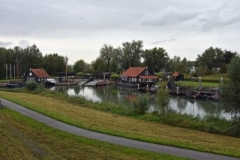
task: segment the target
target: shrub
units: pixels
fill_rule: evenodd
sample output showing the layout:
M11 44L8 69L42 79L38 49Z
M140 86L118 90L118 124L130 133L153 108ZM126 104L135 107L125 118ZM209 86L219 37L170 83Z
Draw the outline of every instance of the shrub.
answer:
M33 81L29 82L27 82L26 85L26 90L29 91L33 91L37 90L41 88L39 84L37 82Z
M157 108L158 115L159 114L166 114L169 110L168 106L170 98L169 97L168 89L164 88L167 86L167 82L161 82L160 87L158 90L157 94L157 98L159 106L159 108Z
M110 78L113 80L115 80L120 76L117 74L112 74Z
M133 103L134 111L133 109L134 114L138 114L141 115L145 114L146 110L147 112L149 108L148 103L149 103L148 100L149 102L148 98L148 94L141 94L138 98L138 100Z

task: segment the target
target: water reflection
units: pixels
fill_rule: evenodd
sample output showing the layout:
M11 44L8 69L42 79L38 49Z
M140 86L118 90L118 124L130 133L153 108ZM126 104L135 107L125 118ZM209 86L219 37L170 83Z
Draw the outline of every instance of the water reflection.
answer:
M141 93L136 90L137 89L126 88L114 86L98 87L81 86L67 87L57 86L50 89L60 92L66 93L73 96L83 96L87 99L91 100L94 102L108 102L118 104L132 105L132 102L136 101ZM213 101L207 100L195 100L187 98L175 96L170 96L170 100L168 106L168 107L174 110L183 114L189 114L195 116L201 116L201 117L209 115L214 115L220 117L226 118L227 119L231 119L231 113L224 112L228 109L224 108L224 104L220 102ZM157 97L152 93L149 97L149 106L151 111L159 110L160 106L158 100L157 102Z

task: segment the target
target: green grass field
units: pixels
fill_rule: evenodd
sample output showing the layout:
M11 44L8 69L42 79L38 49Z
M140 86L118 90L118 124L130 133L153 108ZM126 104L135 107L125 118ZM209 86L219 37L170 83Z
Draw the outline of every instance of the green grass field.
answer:
M163 159L170 160L174 159L178 160L184 158L176 157L164 154L160 154L124 147L119 146L80 137L67 133L51 128L43 124L39 123L16 112L9 109L4 110L0 109L0 150L0 160L51 160L58 159L91 160L125 159L128 160L142 160Z
M48 116L73 125L100 132L110 134L149 142L174 146L208 152L227 155L233 156L240 157L240 138L236 138L220 135L212 134L204 132L170 126L159 123L135 119L110 113L96 110L91 108L83 107L80 105L69 104L66 100L47 97L38 95L22 93L6 92L1 91L0 96L7 99L19 104Z

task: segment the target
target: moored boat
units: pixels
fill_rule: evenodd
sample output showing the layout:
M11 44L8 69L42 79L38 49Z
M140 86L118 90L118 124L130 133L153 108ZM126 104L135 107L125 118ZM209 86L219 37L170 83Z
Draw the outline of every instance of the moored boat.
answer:
M8 81L10 82L6 83L6 87L10 88L14 88L23 87L24 85L24 83L16 81Z
M104 81L96 83L97 88L99 86L106 86L108 84Z
M196 92L192 91L193 90L189 90L187 91L186 92L186 97L196 99L206 99L207 97L207 95L203 94L202 95L200 91Z
M49 86L50 85L55 85L57 83L56 80L57 79L49 78L45 81L45 84Z

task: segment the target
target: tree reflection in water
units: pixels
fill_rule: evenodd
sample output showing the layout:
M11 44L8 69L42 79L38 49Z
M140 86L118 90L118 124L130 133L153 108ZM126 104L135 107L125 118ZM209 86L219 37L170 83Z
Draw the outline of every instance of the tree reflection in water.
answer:
M50 89L59 92L66 93L73 96L83 96L88 99L94 102L108 102L116 104L132 105L132 103L138 99L140 92L136 89L126 88L114 86L96 87L81 86L61 87L56 86ZM229 108L229 104L227 105L222 102L218 102L209 100L195 100L183 97L175 96L169 96L169 102L167 108L174 110L181 113L195 116L199 116L204 117L202 116L212 115L225 118L230 120L232 115L239 115L239 110L234 109L234 107ZM158 99L154 94L149 94L149 102L150 112L155 111L160 108L159 104ZM234 111L235 112L229 112Z

